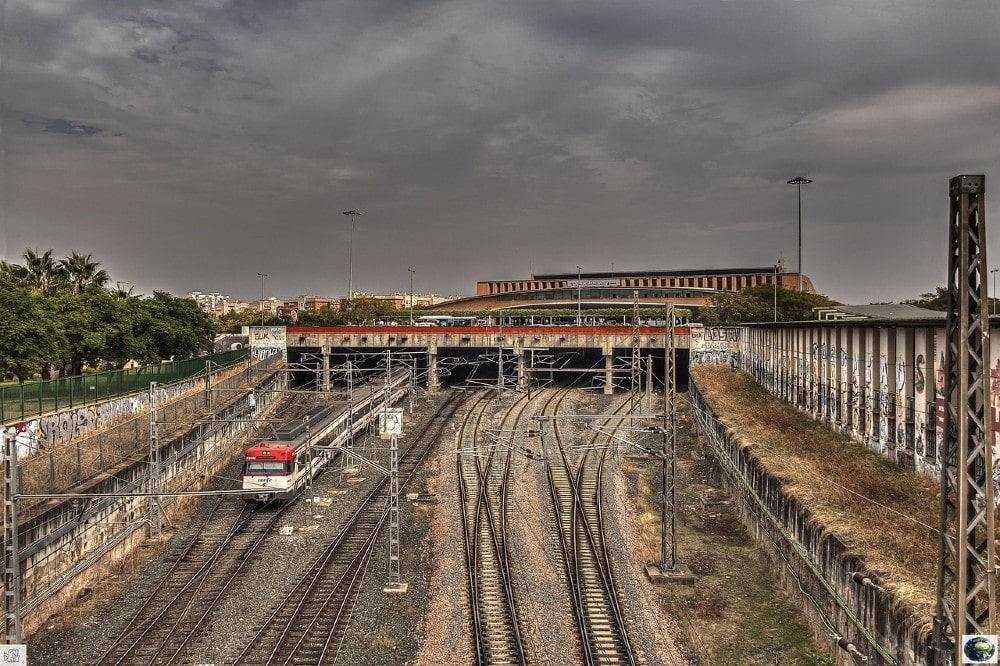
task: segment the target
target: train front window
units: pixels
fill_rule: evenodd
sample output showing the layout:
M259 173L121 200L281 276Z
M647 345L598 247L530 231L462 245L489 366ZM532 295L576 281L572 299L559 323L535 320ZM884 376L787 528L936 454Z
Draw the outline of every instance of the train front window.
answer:
M248 461L246 464L246 476L280 475L288 473L287 463L279 461Z

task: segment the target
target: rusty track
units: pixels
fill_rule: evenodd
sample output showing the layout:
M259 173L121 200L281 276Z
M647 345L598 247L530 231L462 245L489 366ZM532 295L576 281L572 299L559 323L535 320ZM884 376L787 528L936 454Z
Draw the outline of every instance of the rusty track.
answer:
M602 509L602 495L603 471L607 448L595 449L596 435L581 452L573 452L564 442L558 426L558 421L554 421L555 439L546 446L546 456L551 462L548 466L548 477L557 530L564 559L564 569L570 590L584 653L582 662L589 666L600 664L636 664L635 656L628 637L625 619L617 598L612 567L606 551ZM625 403L615 411L621 411L631 403Z
M286 596L253 635L234 663L258 666L265 664L321 664L334 663L349 622L362 581L380 530L387 520L389 509L383 493L389 480L383 478L350 518L337 536L312 563ZM404 487L441 435L450 419L469 400L467 395L456 394L449 398L426 424L408 449L399 456L400 489Z
M477 664L526 664L526 658L511 579L507 530L512 448L487 441L482 430L483 419L488 402L482 399L469 413L463 423L459 438L461 449L457 456L459 493L462 507L466 567ZM501 430L516 428L520 418L530 401L522 396L509 407L502 420Z

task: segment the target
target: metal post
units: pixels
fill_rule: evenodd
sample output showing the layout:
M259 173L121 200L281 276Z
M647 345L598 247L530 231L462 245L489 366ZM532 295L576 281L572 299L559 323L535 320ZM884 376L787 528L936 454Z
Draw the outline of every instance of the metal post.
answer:
M632 314L633 318L631 359L630 376L630 413L635 411L641 380L641 352L639 332L639 290L633 290L633 310Z
M774 322L777 323L777 295L778 273L777 269L779 264L775 264L774 271L774 280L773 284L774 290Z
M576 267L578 271L578 309L577 324L578 326L582 325L582 289L581 268L578 264Z
M306 471L305 492L307 496L311 493L313 472L312 465L313 454L312 449L313 446L309 414L303 417L305 430L306 452ZM315 507L311 512L315 514ZM308 500L311 501L311 496Z
M211 361L206 361L205 374L205 406L207 410L211 410L212 405L211 368Z
M497 388L497 402L499 403L502 399L503 377L503 312L501 309L499 319L498 354L498 365Z
M946 323L944 440L941 455L942 500L936 610L934 620L933 645L937 651L936 662L939 666L963 663L961 637L965 634L995 634L995 513L990 434L989 323L986 308L985 176L963 175L950 179L949 261L948 307Z
M400 563L400 537L399 504L398 455L398 440L397 435L393 434L390 440L390 523L389 546L389 567L388 576L390 588L399 588L401 584Z
M17 481L17 448L14 434L4 432L3 437L4 465L4 594L5 644L20 644L22 639L21 592L22 581L20 570L20 558L17 519L16 487Z
M410 309L409 316L409 323L412 327L414 323L413 310L414 306L413 297L413 277L415 270L408 268L409 275L410 279L409 308Z
M675 485L676 465L676 370L674 361L675 345L675 317L674 306L671 302L667 307L667 329L665 339L664 400L664 418L663 422L664 436L663 445L665 454L662 462L663 496L661 536L661 549L660 568L661 572L672 572L677 568L676 545L676 489Z
M261 325L263 328L264 324L264 298L265 291L264 284L264 280L268 275L265 273L258 272L257 275L261 277L261 296L260 303Z
M798 195L798 291L802 292L802 226L801 203L801 185L814 182L807 178L801 177L797 177L787 181L787 184L797 185Z
M990 301L992 302L992 314L996 316L997 286L997 273L1000 272L1000 269L991 269L990 272L993 276L993 290L990 297Z
M149 469L149 490L150 494L149 509L149 528L150 538L159 537L161 530L161 513L159 503L159 499L156 495L160 488L160 452L158 440L157 406L157 382L151 382L149 390L150 412L149 428L150 436Z
M354 447L354 420L353 381L352 362L348 357L347 364L347 373L348 393L347 398L348 406L346 452L344 466L349 468L353 466L355 461L353 453Z

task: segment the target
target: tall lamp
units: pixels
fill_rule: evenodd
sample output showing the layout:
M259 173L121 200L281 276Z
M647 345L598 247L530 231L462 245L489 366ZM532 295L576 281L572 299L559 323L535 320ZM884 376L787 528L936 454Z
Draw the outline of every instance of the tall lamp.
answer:
M349 288L347 298L349 304L353 297L353 235L355 218L363 214L355 210L350 210L343 213L345 215L350 216L351 222L349 245Z
M805 184L809 184L813 182L812 180L804 177L797 177L787 181L787 184L796 185L798 192L798 291L802 292L802 218L801 195L801 186Z

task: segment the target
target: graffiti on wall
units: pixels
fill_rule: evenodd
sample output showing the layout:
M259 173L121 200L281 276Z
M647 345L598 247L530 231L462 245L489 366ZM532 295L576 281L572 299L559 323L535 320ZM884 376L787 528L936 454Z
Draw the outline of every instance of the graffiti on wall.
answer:
M742 329L734 327L710 327L692 326L690 330L690 353L689 360L690 364L717 365L724 365L734 368L738 368L740 364L740 346Z
M34 419L21 423L13 424L5 428L5 434L14 436L17 456L20 458L28 455L43 448L43 442L46 434L39 419ZM4 452L0 452L1 459Z
M258 360L266 358L278 353L282 354L282 360L287 360L286 329L281 326L251 326L249 330L250 354L253 359Z
M914 391L914 451L919 456L925 456L925 441L924 434L927 424L925 407L927 403L926 396L925 363L924 354L916 354L913 371Z
M26 455L40 449L84 435L96 429L110 426L125 420L144 410L148 401L135 395L86 406L69 411L46 415L24 422L12 424L6 427L8 432L16 435L19 455ZM22 451L22 443L27 447Z

